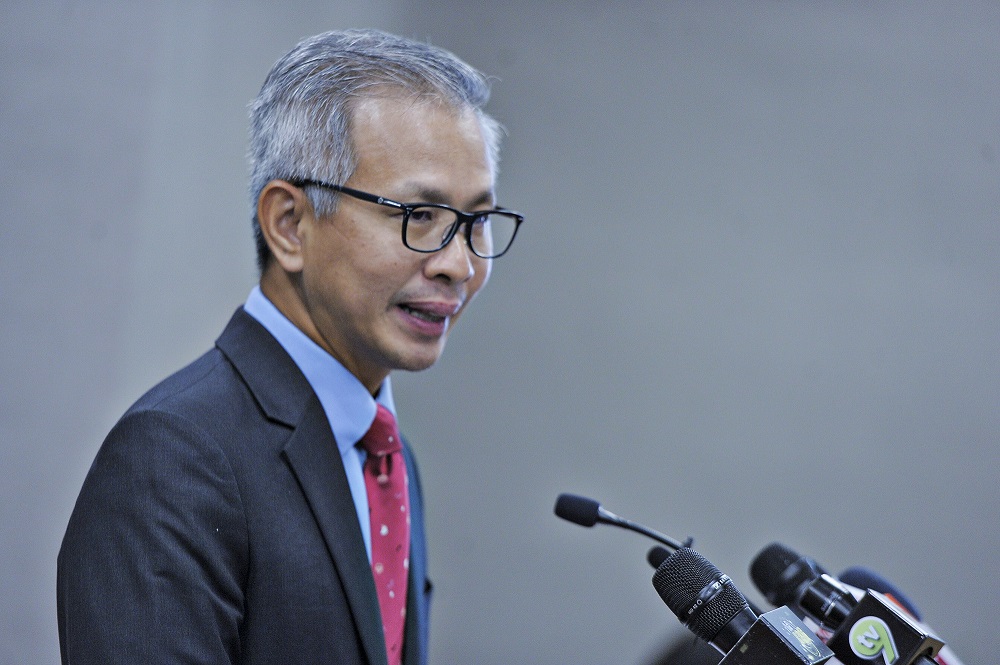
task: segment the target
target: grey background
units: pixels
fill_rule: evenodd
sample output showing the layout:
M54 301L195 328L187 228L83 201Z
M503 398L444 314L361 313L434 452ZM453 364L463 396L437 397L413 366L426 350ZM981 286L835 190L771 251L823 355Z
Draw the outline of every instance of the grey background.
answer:
M256 279L245 196L245 108L273 62L302 36L337 27L374 26L444 45L497 78L490 109L508 128L499 199L528 215L523 232L431 371L394 379L402 421L420 456L427 494L435 598L432 655L437 663L648 663L664 645L687 634L651 589L643 538L606 528L587 531L552 516L555 495L566 490L594 496L612 510L694 543L755 601L746 564L768 542L779 540L837 570L860 563L878 570L912 595L930 622L969 664L995 661L1000 645L995 619L999 555L997 441L1000 434L1000 103L1000 5L993 2L389 2L4 2L0 29L0 166L2 177L0 415L0 663L56 663L55 556L78 489L104 435L124 408L155 382L207 349Z

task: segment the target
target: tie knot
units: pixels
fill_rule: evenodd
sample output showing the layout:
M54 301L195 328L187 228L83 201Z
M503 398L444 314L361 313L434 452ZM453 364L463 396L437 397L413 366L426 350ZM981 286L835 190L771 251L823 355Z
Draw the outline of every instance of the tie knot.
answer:
M396 421L392 413L379 403L375 419L367 433L363 436L359 444L369 455L384 456L401 450L401 444Z

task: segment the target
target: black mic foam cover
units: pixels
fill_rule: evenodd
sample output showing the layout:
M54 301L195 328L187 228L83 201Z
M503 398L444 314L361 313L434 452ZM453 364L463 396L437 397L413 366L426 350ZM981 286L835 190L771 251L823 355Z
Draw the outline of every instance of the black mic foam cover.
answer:
M662 562L653 577L653 586L670 609L692 632L710 643L726 625L742 612L750 610L747 601L728 576L724 575L718 568L694 550L686 547L677 550Z
M764 548L752 561L749 571L751 580L772 605L778 606L795 604L801 586L826 573L824 569L810 559L804 557L780 543L775 542Z
M585 527L593 527L597 522L600 505L596 500L571 494L560 494L555 505L555 513L558 517Z
M654 546L647 552L647 561L655 570L669 557L671 552L665 548L660 546Z

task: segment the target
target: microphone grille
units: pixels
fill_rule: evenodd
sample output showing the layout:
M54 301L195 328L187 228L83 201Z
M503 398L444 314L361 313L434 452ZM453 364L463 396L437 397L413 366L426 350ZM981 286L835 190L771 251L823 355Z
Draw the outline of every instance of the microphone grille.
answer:
M748 602L728 577L700 554L689 548L680 548L662 562L653 577L653 585L663 600L675 615L693 632L704 640L711 642L721 630L736 616L749 608Z

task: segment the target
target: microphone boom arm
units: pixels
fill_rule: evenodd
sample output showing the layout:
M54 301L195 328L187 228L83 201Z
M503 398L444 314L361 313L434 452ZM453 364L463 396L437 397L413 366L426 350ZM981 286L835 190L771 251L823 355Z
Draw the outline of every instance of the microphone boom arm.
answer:
M675 551L693 543L693 539L688 538L686 542L682 543L668 536L641 524L636 523L621 517L601 507L598 507L597 521L616 526L639 533L665 545Z

